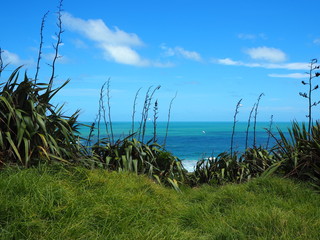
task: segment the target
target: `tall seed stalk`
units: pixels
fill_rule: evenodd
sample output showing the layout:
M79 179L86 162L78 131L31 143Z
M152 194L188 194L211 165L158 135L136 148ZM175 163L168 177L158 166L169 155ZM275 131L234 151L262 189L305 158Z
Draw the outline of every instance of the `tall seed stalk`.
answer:
M103 115L105 113L104 108L104 103L103 96L104 98L103 94L106 83L104 83L101 88L100 90L99 103L99 107L97 116L97 120L98 128L97 126L98 136L97 134L98 140L98 146L100 146L100 126L102 114L103 111Z
M153 120L154 118L153 123L153 129L154 127L153 131L154 129L153 136L153 142L157 142L157 126L158 110L158 100L156 100L154 104L154 109L153 109L154 111Z
M46 21L47 16L49 13L49 11L47 11L43 16L42 18L40 30L40 41L38 55L37 59L36 72L34 78L35 83L37 82L38 78L38 76L40 68L40 63L42 56L41 58L42 54L43 40L43 32L45 24L45 19Z
M114 139L113 126L111 116L111 109L110 98L111 100L110 91L110 77L107 82L107 101L108 111L108 115L110 130L111 137L111 141L112 145L114 143Z
M231 140L231 142L230 155L233 156L233 150L234 138L235 130L237 119L236 120L237 114L240 112L238 111L241 105L241 103L242 99L240 99L237 104L236 107L234 116L233 125Z
M49 86L47 90L48 91L50 91L52 89L53 81L56 76L55 75L55 69L56 61L63 56L59 55L59 47L62 43L62 34L64 31L62 28L62 13L63 9L62 8L63 4L63 0L60 0L58 7L58 13L57 11L58 19L57 17L58 22L57 23L58 31L55 35L57 39L55 44L52 45L52 46L54 50L54 57L51 64L49 64L51 67L52 68L51 75L49 82Z
M142 88L139 88L135 95L133 106L132 119L132 127L131 134L134 134L135 130L134 127L135 129L135 118L136 108L136 104L139 93L141 89Z
M255 109L254 120L254 130L253 135L254 133L253 147L256 148L256 126L258 111L259 104L262 96L264 96L264 93L261 93L258 98Z
M1 77L1 73L3 69L3 64L2 55L3 51L0 46L0 75Z
M139 132L138 139L140 142L141 133L142 135L143 124L145 117L146 112L144 111L146 111L149 97L149 94L151 90L152 86L150 86L147 90L145 97L143 106L141 114L141 119L139 127Z
M273 115L271 115L269 127L267 131L268 133L268 137L266 145L266 150L268 150L270 139L272 131L273 117Z
M87 140L86 147L89 147L91 144L91 139L93 136L94 129L95 125L95 122L93 122L90 127L90 129L89 134Z
M308 135L309 133L308 139L310 139L311 129L312 123L313 125L312 112L312 107L314 107L320 103L320 101L312 103L312 92L320 87L317 85L314 87L313 88L312 82L313 78L320 76L320 73L318 72L314 73L314 71L320 67L320 66L315 64L317 64L317 59L312 59L310 62L310 67L309 72L306 73L309 75L309 78L307 83L303 81L301 83L304 85L308 85L309 87L308 93L305 93L299 92L299 95L303 97L308 99L308 115L305 116L308 118Z
M251 110L249 115L247 128L246 131L246 139L245 150L247 150L248 146L248 142L249 130L251 122L252 115L256 105L256 104L255 102Z
M9 63L8 63L4 65L2 57L2 53L4 52L1 48L0 46L0 78L2 73L2 72L6 67Z
M142 116L142 120L140 124L140 131L142 135L141 137L141 141L144 142L145 133L146 129L147 119L148 121L148 115L150 108L152 99L156 91L160 89L161 86L159 85L152 91L150 95L149 94L150 91L152 87L149 87L149 88L146 94L145 102L143 107Z
M168 135L169 126L171 114L171 110L173 102L177 96L177 92L176 92L174 97L171 99L168 112L168 116L166 128L166 132L164 140L164 148L166 145L166 143Z

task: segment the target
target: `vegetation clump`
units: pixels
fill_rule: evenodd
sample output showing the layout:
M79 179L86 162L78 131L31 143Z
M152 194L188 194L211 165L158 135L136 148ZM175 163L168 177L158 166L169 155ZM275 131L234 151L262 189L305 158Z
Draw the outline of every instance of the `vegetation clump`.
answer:
M52 160L63 161L67 159L72 162L76 160L80 155L79 137L77 134L78 121L77 123L78 111L69 117L63 115L63 106L58 107L51 104L52 97L63 87L68 83L68 81L56 89L51 90L47 83L36 83L25 74L24 79L19 82L19 72L20 68L16 68L8 79L6 83L2 83L0 90L0 143L1 157L0 162L2 165L6 163L9 164L15 163L28 167L43 162L48 162Z
M172 103L176 96L170 102L167 127L163 146L157 142L157 131L158 101L153 99L160 86L148 88L145 97L138 131L134 129L136 101L140 88L135 96L132 117L132 132L127 136L117 140L114 136L111 117L110 94L110 79L101 88L98 114L95 122L91 125L88 139L81 139L77 130L80 123L77 121L79 110L70 116L65 116L63 112L63 106L53 106L51 102L53 97L67 84L69 80L56 89L52 89L55 76L57 59L61 57L59 53L59 47L62 42L62 0L58 4L56 42L53 46L55 54L51 64L51 76L47 83L39 81L38 77L42 48L42 33L47 12L43 17L40 32L41 39L36 72L34 79L28 77L26 72L21 82L19 78L20 67L13 71L6 81L0 84L0 165L7 165L17 164L28 168L43 163L59 162L68 165L80 165L90 168L101 168L113 171L124 172L132 172L136 174L145 174L159 183L172 186L179 191L181 185L187 184L193 186L204 184L242 183L254 177L267 176L274 173L286 177L295 177L301 180L309 181L316 186L320 187L320 126L318 122L313 122L311 109L319 103L312 103L312 92L319 87L312 85L312 80L320 75L317 71L318 67L316 58L310 62L309 81L301 83L309 86L309 92L299 94L309 100L308 111L308 127L293 122L288 136L279 130L280 139L276 137L268 130L268 134L274 138L277 143L270 151L268 147L256 146L256 125L259 102L264 94L260 94L250 113L246 135L246 148L243 153L239 153L234 150L234 136L238 112L241 105L241 100L237 103L234 119L231 141L230 152L225 152L207 159L200 160L197 164L194 173L189 173L184 169L180 159L165 149L168 131ZM149 112L153 105L153 135L150 141L146 140L146 123L150 115ZM253 111L254 113L254 140L251 148L248 144L248 132ZM107 136L102 138L100 127L103 120L106 125ZM91 135L97 125L98 137L94 143ZM7 65L3 63L0 50L0 75ZM107 89L107 106L105 106L104 95L105 85Z
M110 79L101 89L98 114L94 123L90 126L90 134L86 140L79 135L78 110L70 116L65 116L62 106L52 106L52 99L69 81L56 88L52 88L55 77L55 62L60 56L58 51L63 31L61 19L62 1L59 1L57 31L54 58L51 65L52 73L48 83L38 81L42 49L42 32L47 12L43 17L41 27L41 39L36 73L33 79L25 73L21 81L19 74L23 66L14 70L5 82L0 82L0 197L0 239L199 239L274 239L319 239L320 218L319 195L305 187L307 181L320 191L320 122L312 120L312 110L319 102L312 102L312 93L318 86L313 87L312 79L319 76L317 60L313 59L310 64L309 81L301 83L309 86L309 92L299 94L308 99L308 126L293 122L288 135L278 129L278 138L271 132L272 116L268 134L276 140L276 145L269 149L269 139L266 147L256 145L256 125L259 102L264 94L260 94L250 113L246 135L245 151L241 153L235 151L233 146L238 111L241 105L241 99L236 105L230 151L198 161L194 172L188 173L179 158L165 149L172 103L176 96L170 102L164 145L157 143L158 100L153 99L160 86L148 88L144 101L139 128L135 131L135 116L138 91L134 100L131 132L125 137L116 139L113 132L110 101ZM146 123L153 105L153 137L146 141ZM251 148L248 144L248 134L253 111L254 115L254 140ZM7 65L2 62L0 47L0 75ZM106 125L106 135L99 134L102 122ZM104 89L107 85L107 107L104 100ZM159 185L172 186L179 194ZM98 137L93 140L93 131L98 130ZM289 176L299 182L288 181ZM246 183L238 185L226 183ZM215 185L227 185L220 188Z

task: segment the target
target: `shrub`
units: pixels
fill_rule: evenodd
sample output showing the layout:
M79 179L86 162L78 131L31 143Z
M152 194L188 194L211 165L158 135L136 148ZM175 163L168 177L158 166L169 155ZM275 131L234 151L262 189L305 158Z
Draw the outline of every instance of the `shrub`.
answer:
M61 86L53 90L46 83L36 83L25 74L23 80L19 83L19 71L21 67L13 71L6 83L3 83L0 89L0 158L1 164L17 163L26 167L38 164L39 162L55 160L66 162L73 162L79 155L81 146L77 144L78 136L76 135L78 123L77 124L78 111L69 117L63 115L63 106L53 106L50 102L55 95L69 82L67 81Z
M283 132L279 130L280 137L282 137L278 141L278 146L274 151L280 160L282 160L282 164L279 166L279 170L287 176L291 177L295 177L302 180L310 180L316 184L316 185L320 186L320 123L318 122L312 126L310 135L304 123L300 126L297 122L293 122L290 130L289 128L289 136L285 136Z
M92 148L92 154L99 166L110 170L134 172L137 174L145 174L152 178L154 178L157 182L171 185L178 190L178 184L184 182L186 171L183 167L180 160L158 144L151 141L147 143L141 142L129 135L121 141L120 139L113 144L107 139L104 139L98 142L101 145L95 144Z

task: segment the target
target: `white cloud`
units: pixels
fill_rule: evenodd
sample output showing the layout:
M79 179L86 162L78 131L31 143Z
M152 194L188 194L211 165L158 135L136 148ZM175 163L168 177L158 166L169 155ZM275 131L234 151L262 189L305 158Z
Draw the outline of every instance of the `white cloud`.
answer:
M202 59L200 54L194 51L190 51L186 50L185 49L181 47L177 47L173 48L167 47L164 45L161 46L161 47L164 51L165 49L165 55L168 56L180 56L187 59L197 61L201 61Z
M150 65L150 61L142 59L141 58L138 53L129 47L128 46L120 45L116 46L107 44L102 44L103 49L107 51L104 52L106 58L108 59L109 57L119 63L121 63L131 65L142 66L146 66Z
M240 61L235 61L229 58L223 58L225 59L221 59L213 60L214 63L216 63L224 65L243 66L248 67L257 67L269 69L278 69L297 70L308 70L309 68L309 64L307 63L298 62L294 63L248 63Z
M90 20L85 20L78 18L73 17L70 13L63 13L63 22L65 27L81 34L87 38L97 43L98 47L103 50L103 54L107 60L112 60L118 63L131 65L138 66L142 66L155 65L154 63L148 60L141 58L140 56L132 47L143 46L143 43L136 34L132 33L127 33L117 28L111 29L100 19L95 20L89 19Z
M33 64L33 61L31 60L24 60L19 57L20 56L7 50L2 50L2 60L5 66L6 64L18 66L23 65Z
M235 61L229 58L225 58L223 59L219 59L216 61L220 64L227 65L240 65L240 66L244 64L239 61Z
M282 62L286 60L286 58L287 58L285 53L279 49L266 47L258 47L256 48L252 48L248 49L245 51L252 59L259 60L263 60L271 62Z
M291 73L289 74L271 74L267 75L270 77L281 78L296 78L294 79L307 78L308 76L308 74L298 73Z
M201 61L201 57L200 54L194 51L188 51L180 47L176 47L175 50L177 53L178 54L182 56L187 59L198 61Z
M238 66L255 67L263 67L262 64L256 63L247 63L240 61L235 61L229 58L223 58L225 59L221 59L215 60L213 61L223 65L229 65Z
M309 68L309 63L295 62L297 63L291 63L273 64L262 64L263 67L271 69L279 69L296 70L308 70Z

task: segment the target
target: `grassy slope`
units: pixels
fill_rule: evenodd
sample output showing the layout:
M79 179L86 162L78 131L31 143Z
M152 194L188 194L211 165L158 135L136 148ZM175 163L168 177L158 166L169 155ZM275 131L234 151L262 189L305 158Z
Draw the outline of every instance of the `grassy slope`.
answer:
M100 170L85 170L80 168L69 170L41 167L34 169L22 170L6 169L0 172L0 239L320 239L320 195L314 193L304 185L295 183L291 181L277 178L257 179L246 184L217 187L204 186L196 189L184 189L182 194L155 184L145 177L126 173L112 173Z

